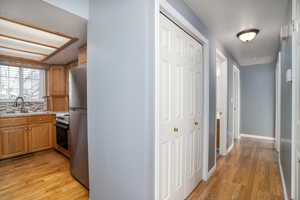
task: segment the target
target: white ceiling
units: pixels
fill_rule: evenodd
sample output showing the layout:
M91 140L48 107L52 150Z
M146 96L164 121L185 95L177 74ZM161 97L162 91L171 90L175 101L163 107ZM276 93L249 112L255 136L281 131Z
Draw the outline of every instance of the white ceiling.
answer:
M15 20L26 24L30 24L41 28L55 32L62 33L69 36L73 37L78 38L78 41L69 46L44 62L51 64L66 64L77 59L78 55L78 47L86 43L87 39L87 20L83 18L66 11L60 8L54 6L41 0L0 0L0 16Z
M286 14L288 4L288 0L184 0L194 11L206 25L217 39L232 55L240 65L247 65L269 63L275 61L279 47L280 28L284 21ZM251 28L257 28L261 30L256 40L250 43L243 43L237 39L236 35L239 31Z
M89 1L87 0L42 0L49 3L57 7L59 7L84 18L87 19L88 19L89 15Z

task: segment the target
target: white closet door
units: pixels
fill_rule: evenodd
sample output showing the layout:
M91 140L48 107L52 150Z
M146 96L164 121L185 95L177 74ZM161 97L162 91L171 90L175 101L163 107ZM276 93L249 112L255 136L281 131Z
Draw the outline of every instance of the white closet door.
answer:
M199 128L201 112L201 93L202 89L201 74L200 70L202 66L202 46L193 39L176 25L161 14L160 21L160 49L159 88L160 102L159 100L160 134L160 166L159 173L160 181L159 185L160 193L160 200L183 200L186 196L199 183L201 175L200 164L201 160L200 145L200 132Z
M233 122L234 138L238 139L240 133L238 132L240 131L239 128L239 104L240 100L239 93L240 82L239 77L239 71L234 65L233 70Z
M185 198L191 193L201 180L201 135L200 126L201 122L202 110L201 104L202 106L202 76L201 72L203 59L202 47L201 44L196 41L188 35L183 32L183 36L185 37L184 44L185 56L183 57L184 61L184 77L183 81L184 91L184 101L183 99L184 107L184 142L185 163L184 174L184 196Z

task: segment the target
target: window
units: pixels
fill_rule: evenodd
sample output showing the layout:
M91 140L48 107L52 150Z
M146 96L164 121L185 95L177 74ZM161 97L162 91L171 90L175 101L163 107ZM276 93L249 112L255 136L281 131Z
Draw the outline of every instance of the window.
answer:
M11 101L16 99L16 97L21 96L23 97L25 101L42 101L45 91L45 70L34 69L17 67L0 65L0 101Z

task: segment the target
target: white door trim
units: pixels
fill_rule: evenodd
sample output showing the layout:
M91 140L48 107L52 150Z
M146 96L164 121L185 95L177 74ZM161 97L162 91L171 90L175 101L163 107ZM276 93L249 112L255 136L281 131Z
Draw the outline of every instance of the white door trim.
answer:
M222 105L223 111L222 116L220 122L221 133L220 136L220 154L225 156L227 153L227 146L228 122L227 124L228 120L228 60L226 56L218 49L216 49L216 57L219 57L220 60L222 60L222 64L221 68L222 74L221 80L222 79L223 90L221 96L222 100ZM217 154L216 152L215 155Z
M300 199L300 190L299 186L300 180L300 173L299 175L300 167L300 151L299 153L296 149L296 168L295 170L296 174L295 178L296 176L296 180L295 182L296 186L299 185L297 186L299 187L295 187L295 199L298 200Z
M282 167L280 158L278 158L278 162L280 173L281 181L283 186L284 200L289 200L286 188L285 178L284 177L283 169Z
M155 57L155 106L155 159L155 199L159 200L159 94L158 90L159 84L159 30L160 26L159 21L160 12L161 12L173 21L179 26L186 32L203 45L204 62L203 69L203 86L204 100L202 105L204 116L202 122L202 130L203 134L202 147L202 173L203 179L207 180L208 174L208 155L209 151L208 147L209 141L209 41L189 22L174 8L165 0L157 0L157 5L155 13Z
M238 74L238 95L237 93L238 97L238 115L237 113L238 117L237 122L238 123L237 128L237 130L235 130L235 127L233 123L233 127L234 137L232 138L239 139L240 139L240 71L236 65L233 65L233 74L235 70ZM234 81L233 83L233 91L234 89ZM233 115L233 120L235 116L236 115ZM233 122L234 124L234 119Z
M299 60L299 56L297 50L297 34L299 34L299 30L295 30L291 28L292 36L292 134L291 138L292 146L292 158L291 175L292 179L291 188L291 198L294 199L295 195L296 187L300 187L296 185L296 167L297 163L296 152L296 132L298 131L297 116L298 112L295 112L300 109L300 105L298 104L297 100L299 93L300 87L299 83L300 81L299 72L300 74L299 65L300 67ZM299 26L299 18L297 15L298 10L297 0L293 0L292 3L292 18L293 22L292 27L295 25L295 26ZM293 23L298 23L296 24Z
M276 115L275 132L275 147L278 153L279 151L280 153L280 138L281 120L281 54L279 51L276 67Z

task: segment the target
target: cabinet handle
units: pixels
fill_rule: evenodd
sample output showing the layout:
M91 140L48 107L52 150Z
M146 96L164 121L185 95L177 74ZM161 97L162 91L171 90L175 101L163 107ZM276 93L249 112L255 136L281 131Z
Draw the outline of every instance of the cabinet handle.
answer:
M176 134L179 130L178 128L174 128L173 130Z

